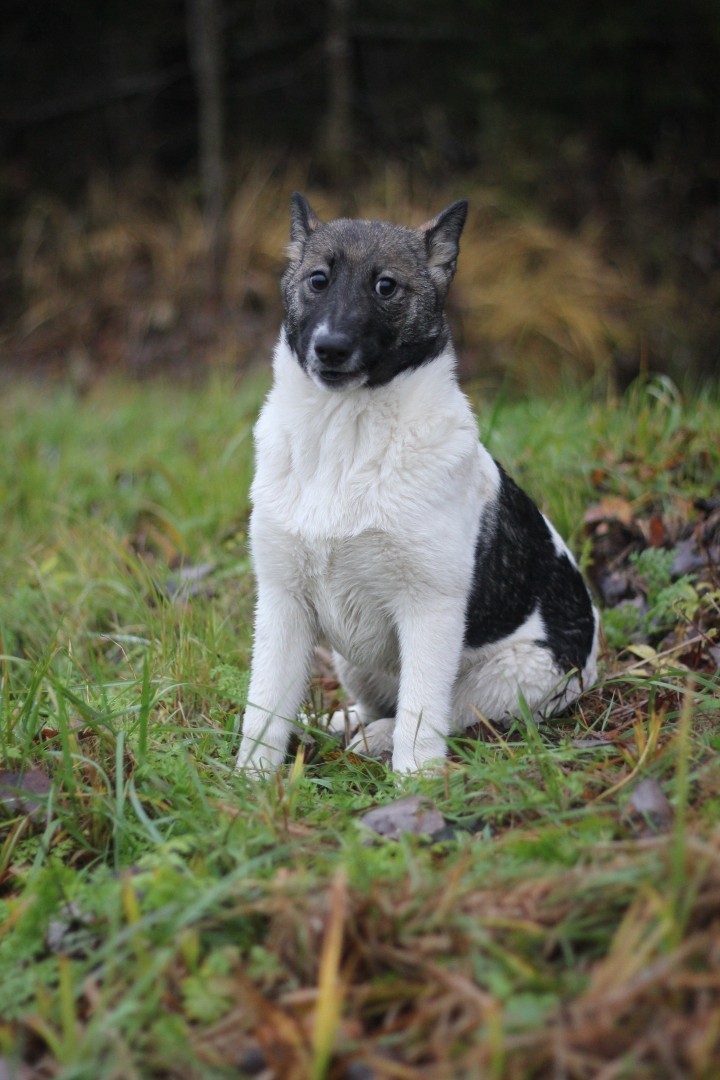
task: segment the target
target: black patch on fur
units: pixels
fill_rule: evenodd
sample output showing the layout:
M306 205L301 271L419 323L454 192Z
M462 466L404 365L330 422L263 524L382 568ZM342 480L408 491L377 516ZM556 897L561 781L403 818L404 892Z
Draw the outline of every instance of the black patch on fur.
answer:
M582 669L592 648L594 621L590 597L579 570L566 555L558 555L547 523L534 503L499 466L501 483L497 499L482 517L476 546L475 573L466 611L465 645L474 648L497 642L519 628L538 606L545 626L546 638L538 643L547 647L562 670Z

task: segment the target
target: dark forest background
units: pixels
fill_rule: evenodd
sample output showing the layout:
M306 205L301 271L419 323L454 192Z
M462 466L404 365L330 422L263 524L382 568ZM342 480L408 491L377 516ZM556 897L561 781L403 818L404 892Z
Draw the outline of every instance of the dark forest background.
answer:
M476 215L466 240L468 265L456 299L460 346L500 370L521 356L547 366L555 354L585 372L594 358L627 378L644 365L706 377L720 371L720 5L716 0L558 1L434 0L327 0L313 5L292 0L110 0L6 1L0 52L0 178L2 363L80 371L121 364L145 374L183 363L192 368L231 354L246 358L263 348L278 316L275 287L290 188L302 182L327 213L384 210L423 219L441 207L437 201L469 192ZM544 327L527 294L553 296L586 273L593 298L569 325ZM569 290L564 307L582 301ZM162 269L171 254L175 277ZM517 311L505 309L515 291Z

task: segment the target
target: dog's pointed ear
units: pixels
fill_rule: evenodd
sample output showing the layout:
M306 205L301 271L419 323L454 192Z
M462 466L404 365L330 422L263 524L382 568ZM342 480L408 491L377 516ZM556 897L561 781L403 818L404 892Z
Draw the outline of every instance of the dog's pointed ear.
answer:
M303 247L309 236L318 226L320 222L306 197L300 193L294 192L291 197L291 217L290 240L287 251L288 256L291 261L299 261L302 256Z
M468 203L465 199L453 203L434 218L418 228L419 233L424 237L431 276L440 287L447 289L455 272L459 250L459 239L467 217Z

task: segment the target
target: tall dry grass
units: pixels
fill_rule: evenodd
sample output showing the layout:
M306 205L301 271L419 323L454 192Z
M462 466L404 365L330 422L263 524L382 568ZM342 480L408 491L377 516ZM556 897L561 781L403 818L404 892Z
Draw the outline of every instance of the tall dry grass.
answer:
M509 375L519 385L541 387L560 375L585 378L610 370L619 355L635 363L642 352L645 314L656 300L633 275L610 265L602 256L602 231L595 226L572 236L530 216L508 211L497 192L476 184L441 190L411 179L400 167L388 167L348 201L330 193L309 189L305 168L261 158L237 170L226 213L224 286L222 299L213 296L205 229L195 194L188 186L174 185L141 171L116 180L94 176L75 208L47 196L32 201L22 221L14 271L22 303L4 319L4 354L17 364L39 364L83 379L103 370L123 368L140 375L163 371L192 373L210 367L236 367L266 361L281 315L277 281L284 262L290 191L306 190L323 217L349 212L419 224L456 197L469 196L472 209L463 239L458 277L451 296L451 314L465 374Z

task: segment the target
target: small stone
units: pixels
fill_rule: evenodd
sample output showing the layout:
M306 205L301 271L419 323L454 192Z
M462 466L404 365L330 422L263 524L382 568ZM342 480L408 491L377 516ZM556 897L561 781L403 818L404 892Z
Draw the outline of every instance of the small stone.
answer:
M644 778L632 790L625 814L631 818L641 818L650 824L655 831L665 831L670 828L673 820L673 810L668 800L657 781L652 778Z
M447 824L439 811L424 797L413 795L382 806L376 807L365 814L359 819L366 827L381 836L396 840L405 834L425 835L433 838L444 832Z

